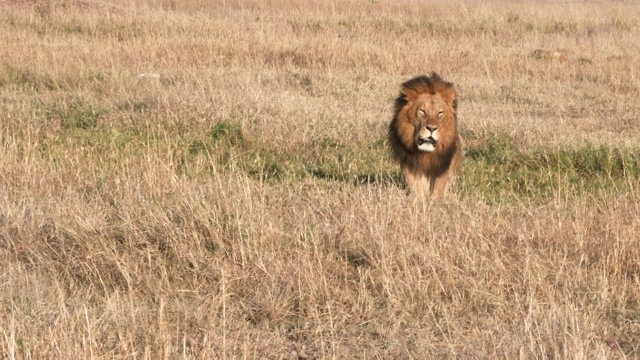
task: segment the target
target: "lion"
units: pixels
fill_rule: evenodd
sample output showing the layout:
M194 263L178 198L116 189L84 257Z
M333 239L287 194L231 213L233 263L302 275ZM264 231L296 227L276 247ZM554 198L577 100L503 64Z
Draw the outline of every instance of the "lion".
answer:
M389 142L394 156L399 162L409 193L418 197L440 197L444 196L448 180L455 175L461 164L462 156L462 144L457 127L457 99L454 84L443 80L437 73L433 72L428 76L418 76L401 84L401 93L395 101L394 115L389 127Z

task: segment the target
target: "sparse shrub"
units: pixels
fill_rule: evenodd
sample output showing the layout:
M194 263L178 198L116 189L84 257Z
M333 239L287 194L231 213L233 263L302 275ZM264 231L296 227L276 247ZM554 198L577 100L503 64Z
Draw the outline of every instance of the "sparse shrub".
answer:
M107 114L107 110L101 108L97 108L90 104L84 105L77 102L72 102L64 107L59 108L55 107L47 112L47 117L50 119L55 119L60 121L62 128L71 129L75 128L82 129L88 129L96 127L100 118Z
M220 121L212 127L212 128L208 133L208 137L215 142L219 142L221 141L226 143L229 145L241 145L244 140L241 124L232 123L227 121Z
M205 142L198 140L194 140L189 144L188 149L189 154L194 155L196 155L201 153L207 150L207 146Z

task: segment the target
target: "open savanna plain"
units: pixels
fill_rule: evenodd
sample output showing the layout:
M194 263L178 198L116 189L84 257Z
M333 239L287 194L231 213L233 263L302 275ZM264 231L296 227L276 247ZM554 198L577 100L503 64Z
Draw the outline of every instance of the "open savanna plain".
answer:
M640 355L640 4L632 2L460 2L447 5L407 0L351 1L67 1L0 1L0 359L80 358L415 359L446 358L477 359L635 359ZM402 82L433 70L458 86L458 117L466 152L460 173L444 200L414 201L406 196L403 179L386 141L393 103Z

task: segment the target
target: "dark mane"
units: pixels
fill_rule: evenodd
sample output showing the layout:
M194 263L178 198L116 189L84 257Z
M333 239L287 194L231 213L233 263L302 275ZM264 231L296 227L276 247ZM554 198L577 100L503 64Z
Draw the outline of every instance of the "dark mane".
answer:
M454 87L453 83L444 81L437 73L433 72L428 76L424 75L418 76L407 81L401 85L401 92L397 99L396 97L394 109L396 113L408 103L408 94L422 94L426 93L433 94L437 92ZM454 101L454 109L458 105Z
M448 85L452 85L452 84L445 82L437 73L433 72L429 75L431 76L421 75L409 80L402 84L402 89L412 90L421 93L428 92L432 94L435 92L435 84L440 83L444 83Z

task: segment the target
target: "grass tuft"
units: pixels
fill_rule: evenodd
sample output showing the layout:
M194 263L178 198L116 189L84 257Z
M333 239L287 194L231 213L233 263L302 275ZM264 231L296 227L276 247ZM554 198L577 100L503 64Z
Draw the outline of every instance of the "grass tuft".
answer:
M77 102L72 102L63 107L55 107L47 112L46 116L49 120L53 119L59 121L62 128L69 129L90 129L95 128L98 124L99 119L103 117L108 113L106 109L97 108L89 104L84 105Z
M208 133L208 137L215 142L221 141L225 142L228 146L238 146L242 144L244 140L244 138L241 125L232 123L227 121L220 121L212 127Z

